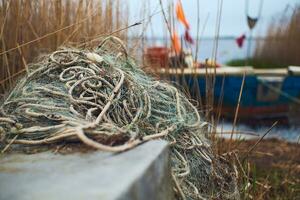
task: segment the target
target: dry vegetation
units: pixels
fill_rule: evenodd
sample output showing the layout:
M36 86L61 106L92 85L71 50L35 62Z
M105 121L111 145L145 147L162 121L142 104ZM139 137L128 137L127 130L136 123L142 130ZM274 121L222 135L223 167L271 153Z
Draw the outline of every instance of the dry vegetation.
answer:
M296 7L291 9L292 11L292 16L286 16L285 14L287 10L284 11L283 16L277 16L276 20L270 26L267 33L267 37L262 40L258 40L256 47L254 58L257 62L268 64L270 66L274 65L276 66L280 65L283 66L296 65L300 65L300 55L299 57L300 47L300 4Z
M237 165L239 173L239 182L241 198L244 199L266 200L281 199L295 200L300 198L300 144L292 143L275 139L270 139L262 140L249 155L249 149L253 147L257 141L255 140L237 141L231 142L228 140L221 139L215 143L216 147L218 150L219 154L229 155L233 162ZM235 147L232 151L228 151L229 144Z
M240 174L241 192L243 199L300 199L300 157L299 144L282 141L274 139L264 140L257 146L249 157L240 163ZM255 67L286 67L292 65L300 65L300 15L300 4L292 10L292 15L286 15L286 9L282 16L278 16L270 26L268 30L266 38L257 41L254 57L250 59L250 63ZM242 160L247 152L255 143L255 141L242 141L240 142L234 142L235 149L231 153L235 155L233 159L237 162ZM219 147L220 153L228 153L229 149L224 148L229 141L222 140L215 145ZM234 65L243 65L246 60L236 60Z
M62 0L41 0L37 1L21 0L2 0L0 3L0 87L0 94L7 90L13 82L12 77L16 77L16 74L26 71L27 63L31 62L36 57L42 53L46 53L57 49L59 46L71 44L74 46L82 46L87 45L87 42L100 37L127 25L128 17L123 11L127 8L124 8L119 0L115 1L107 0L100 1L96 0L80 0L76 1ZM122 38L126 38L127 31L117 32L116 35Z
M128 16L124 15L124 9L121 5L120 0L113 1L107 0L100 1L94 0L80 0L72 2L67 0L41 0L37 1L21 0L2 0L0 6L0 94L7 90L20 73L26 72L27 63L31 62L36 57L42 53L46 53L55 50L58 46L71 44L75 46L86 45L88 41L98 38L113 31L128 25ZM265 148L259 149L255 149L254 153L261 152L269 159L271 154L276 166L264 163L264 159L259 159L254 154L244 162L238 163L239 157L243 157L243 150L253 147L253 142L238 145L233 142L229 145L222 140L215 139L213 134L213 142L217 149L216 152L223 156L224 153L229 156L238 167L241 187L245 189L241 194L245 199L274 199L299 194L299 159L295 161L296 166L298 170L296 175L293 170L292 176L280 177L287 172L291 172L291 168L284 168L287 170L279 171L274 166L280 167L284 166L293 159L285 158L281 164L276 161L276 156L277 152L273 151L270 153L265 152ZM281 24L273 24L269 30L267 39L263 43L259 43L255 54L255 58L267 61L273 63L300 65L299 49L300 39L300 6L295 11L291 20L286 19L288 22L281 20ZM194 89L195 95L201 105L199 90L196 83ZM293 151L286 150L282 155L291 154L300 148L293 146ZM123 31L116 34L122 38L127 38L127 31ZM211 106L207 105L203 110L212 110ZM228 146L239 147L234 150ZM274 173L267 169L275 169ZM219 117L218 118L213 124L217 124ZM280 142L272 144L278 146ZM214 79L210 77L211 83ZM279 184L284 181L283 186ZM188 91L188 87L183 89ZM272 150L271 145L268 150ZM297 156L300 155L298 150ZM208 90L212 94L214 92ZM278 189L274 189L279 185Z

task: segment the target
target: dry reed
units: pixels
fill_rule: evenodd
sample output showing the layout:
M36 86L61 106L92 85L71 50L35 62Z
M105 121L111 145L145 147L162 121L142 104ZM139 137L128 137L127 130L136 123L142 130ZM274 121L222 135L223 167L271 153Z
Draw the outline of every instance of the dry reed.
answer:
M72 44L74 46L79 43L84 43L99 35L108 33L127 25L127 15L119 0L115 1L107 0L102 1L92 0L80 0L76 1L60 0L42 0L38 1L18 0L3 0L0 4L0 78L1 81L0 94L9 89L13 82L10 77L21 71L26 69L27 63L32 62L34 58L41 54L50 52L62 45ZM123 31L116 34L118 37L127 38L127 32Z
M300 4L293 9L291 16L284 15L288 12L285 10L283 16L277 16L276 21L274 20L270 26L268 30L266 38L262 40L258 39L257 42L254 57L255 60L261 61L270 65L279 66L300 65L300 55L299 57L300 48L299 43L300 45Z

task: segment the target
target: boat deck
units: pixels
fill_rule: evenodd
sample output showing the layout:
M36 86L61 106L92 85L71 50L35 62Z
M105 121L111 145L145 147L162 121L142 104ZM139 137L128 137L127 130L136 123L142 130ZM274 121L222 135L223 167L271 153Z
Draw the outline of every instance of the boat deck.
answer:
M294 66L289 66L288 68L272 69L254 69L254 68L250 66L238 67L224 66L226 67L214 68L156 68L155 72L159 73L160 74L181 74L188 75L192 74L201 75L211 74L222 75L230 75L243 76L243 74L250 75L272 76L279 76L296 75L300 75L300 67Z

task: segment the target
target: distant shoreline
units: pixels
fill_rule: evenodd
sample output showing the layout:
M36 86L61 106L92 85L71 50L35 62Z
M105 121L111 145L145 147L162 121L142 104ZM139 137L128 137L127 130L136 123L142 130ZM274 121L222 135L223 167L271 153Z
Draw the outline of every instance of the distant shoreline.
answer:
M239 36L221 36L217 39L222 40L234 40ZM164 40L167 38L163 37L146 37L143 39L148 40ZM263 37L254 37L250 39L253 40L264 40L269 39L271 38ZM216 38L214 37L203 37L199 38L199 40L213 40ZM138 36L128 36L129 41L130 40L139 39L141 38ZM195 39L197 38L193 36L192 38ZM279 38L275 39L278 40L278 39ZM282 40L284 39L283 37Z

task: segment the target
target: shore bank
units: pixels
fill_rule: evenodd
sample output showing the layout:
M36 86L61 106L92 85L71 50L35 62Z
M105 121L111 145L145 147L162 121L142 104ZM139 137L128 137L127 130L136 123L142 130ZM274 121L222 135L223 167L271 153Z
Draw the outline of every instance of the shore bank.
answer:
M243 167L242 171L240 168L241 185L245 191L241 192L245 199L290 199L288 200L296 199L300 199L300 144L288 142L283 140L271 138L273 139L266 139L260 142L250 154L248 154L250 148L255 144L257 140L243 140L234 142L235 147L234 150L237 154ZM229 140L222 139L218 144L229 145ZM222 151L221 147L219 151ZM243 158L247 157L247 159Z

